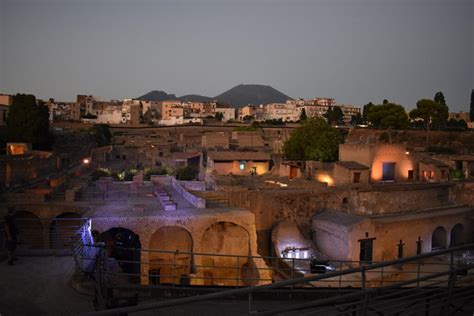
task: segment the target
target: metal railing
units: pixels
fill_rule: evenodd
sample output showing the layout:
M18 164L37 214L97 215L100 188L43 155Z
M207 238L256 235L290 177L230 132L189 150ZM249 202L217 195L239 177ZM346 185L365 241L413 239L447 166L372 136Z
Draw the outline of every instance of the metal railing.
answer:
M76 244L75 240L79 230L83 230L87 227L90 227L90 220L86 218L19 218L15 220L18 231L17 238L17 255L26 255L35 253L44 255L61 252L70 255L72 247ZM0 222L0 232L2 235L0 242L0 246L5 247L3 242L5 226L4 222Z
M466 251L474 250L474 244L471 244L405 258L384 262L368 264L360 264L356 267L342 268L340 270L318 275L310 275L263 285L242 287L196 296L134 306L96 312L96 315L120 313L130 313L148 310L154 310L162 308L235 296L247 296L249 309L249 313L272 314L294 311L304 312L310 314L345 314L356 313L365 314L369 311L376 313L378 309L392 311L410 306L425 310L440 308L446 311L452 308L453 302L457 304L467 298L474 297L473 287L474 283L474 266L461 260L460 254ZM341 284L339 289L345 288L340 281L351 277L358 281L358 287L351 286L352 291L335 291L336 295L328 298L320 299L301 304L289 305L273 309L260 306L258 310L251 308L254 303L253 294L260 292L289 289L297 287L306 287L310 284L320 287L327 287L324 282L331 281ZM403 278L389 280L385 277L393 274L393 270L397 271L405 268L407 272ZM107 287L106 277L102 277L103 294ZM104 276L109 274L102 264L98 264ZM171 273L171 279L177 276ZM377 275L382 277L372 278Z

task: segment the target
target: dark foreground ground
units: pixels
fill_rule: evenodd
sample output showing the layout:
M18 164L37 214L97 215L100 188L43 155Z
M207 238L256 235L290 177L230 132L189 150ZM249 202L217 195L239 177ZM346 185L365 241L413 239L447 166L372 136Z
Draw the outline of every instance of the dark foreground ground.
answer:
M8 266L5 261L0 261L0 316L43 315L83 315L94 311L92 296L81 294L72 288L70 279L74 271L74 260L71 256L21 257L14 266ZM221 316L248 315L248 304L246 300L237 300L227 299L202 302L132 314L143 316L147 315L210 316ZM253 303L253 310L272 309L290 304L297 304L303 302L295 300L280 300L271 298ZM280 315L351 315L342 311L337 314L334 310L329 312L309 311L288 313ZM470 302L461 310L452 315L474 315L474 302ZM424 312L418 312L408 309L397 315L428 315ZM396 315L395 310L388 310L383 315ZM441 315L438 310L433 310L429 315ZM373 310L366 315L381 315Z

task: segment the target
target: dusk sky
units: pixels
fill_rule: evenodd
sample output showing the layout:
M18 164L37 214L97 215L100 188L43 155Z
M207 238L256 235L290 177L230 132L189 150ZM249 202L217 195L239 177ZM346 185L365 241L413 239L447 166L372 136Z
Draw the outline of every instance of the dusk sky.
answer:
M139 96L151 90L161 90L179 95L191 93L214 96L240 83L252 83L269 85L294 98L333 97L339 103L362 105L370 101L380 104L385 97L412 109L419 98L432 98L437 91L443 91L451 110L468 110L469 100L474 83L474 0L357 0L299 1L209 1L189 0L185 1L29 0L0 0L0 93L30 92L40 98L52 97L58 100L73 101L77 94L94 94L105 100Z

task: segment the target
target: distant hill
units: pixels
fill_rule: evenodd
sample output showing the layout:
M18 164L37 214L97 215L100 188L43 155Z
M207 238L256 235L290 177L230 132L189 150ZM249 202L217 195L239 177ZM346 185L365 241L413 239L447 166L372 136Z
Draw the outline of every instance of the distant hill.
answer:
M175 100L201 102L209 102L215 100L228 105L239 108L248 104L257 105L271 103L283 103L292 98L269 86L253 84L240 84L222 93L215 97L210 97L192 94L190 94L178 97L174 94L167 94L166 92L155 90L136 98L140 100L152 101Z
M189 94L179 97L178 99L182 101L202 102L210 102L214 100L215 99L210 97L198 95L193 94Z
M225 103L230 104L236 107L241 107L250 104L255 105L271 103L283 103L292 98L273 88L269 86L253 84L241 84L234 87L215 97L216 99Z
M176 95L172 94L167 94L166 92L162 91L153 90L153 91L147 93L137 98L138 100L147 101L158 101L171 100L175 100L177 99Z

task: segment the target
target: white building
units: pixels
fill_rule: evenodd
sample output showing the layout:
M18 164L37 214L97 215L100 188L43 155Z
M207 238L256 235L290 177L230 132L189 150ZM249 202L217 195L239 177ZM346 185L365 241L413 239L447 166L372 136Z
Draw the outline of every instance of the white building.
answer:
M216 113L222 113L223 115L223 121L225 121L226 122L231 120L235 120L236 115L236 111L235 108L229 107L216 107L215 110Z
M283 121L299 121L300 111L297 110L296 104L280 103L271 103L264 105L264 119L268 119L270 120L274 119L278 120L280 119Z

